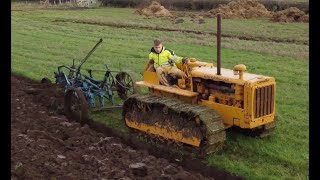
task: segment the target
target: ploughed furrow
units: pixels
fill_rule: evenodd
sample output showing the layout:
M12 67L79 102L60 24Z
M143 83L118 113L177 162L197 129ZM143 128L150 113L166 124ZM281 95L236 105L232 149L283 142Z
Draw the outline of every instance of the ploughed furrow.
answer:
M206 107L202 106L189 104L179 100L165 97L160 97L144 94L139 94L130 96L124 103L123 108L123 116L127 127L138 130L150 136L155 136L170 142L174 141L177 145L183 143L185 148L190 149L196 149L198 153L205 154L209 154L217 151L223 148L226 136L222 119L215 111Z

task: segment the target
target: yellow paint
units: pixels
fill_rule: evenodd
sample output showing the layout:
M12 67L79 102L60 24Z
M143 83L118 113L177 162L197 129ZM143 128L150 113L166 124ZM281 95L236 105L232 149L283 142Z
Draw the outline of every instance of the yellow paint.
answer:
M266 79L262 79L262 78L257 81L253 82L247 82L244 87L245 87L244 91L244 105L246 114L245 115L245 122L249 124L249 128L253 128L270 122L274 121L275 111L275 105L276 85L275 80L274 78ZM270 86L270 85L274 85L273 92L273 97L274 95L273 102L273 107L271 111L271 114L257 118L254 117L254 107L255 109L254 100L254 95L255 89L263 87Z
M168 127L165 127L165 128L155 125L157 126L152 126L142 123L140 123L136 122L138 121L125 119L127 125L132 128L137 129L141 131L147 132L152 134L164 137L164 138L173 140L181 142L197 147L201 146L200 145L201 140L197 138L193 137L184 137L182 131L176 131L172 130Z
M274 121L275 117L275 113L272 113L272 114L258 118L254 119L251 120L249 124L251 125L248 128L252 129L253 128L269 123Z
M200 104L216 110L222 118L226 128L233 126L237 126L243 128L254 128L274 121L275 117L275 112L276 86L275 79L271 77L247 73L245 65L236 65L233 70L221 68L221 75L217 75L216 67L214 67L212 63L200 62L193 58L186 64L176 66L189 76L189 84L184 80L178 80L181 87L186 85L186 89L181 89L159 85L159 80L155 72L150 72L146 71L146 67L150 64L146 64L143 75L144 81L137 82L136 84L140 86L148 87L150 93L158 96L162 96L176 98L192 104ZM271 110L269 105L267 106L263 105L262 107L267 107L267 111L272 113L259 117L261 113L255 118L255 111L259 112L255 102L255 97L256 89L268 86L274 85L272 95L273 93L273 101L272 99L273 106ZM215 81L221 81L230 84L235 91L234 93L221 93L219 90L209 89L202 84L194 82L197 90L197 92L193 92L193 86L192 82L197 79L203 79ZM266 98L262 100L269 99L270 98Z
M164 97L168 97L176 99L192 104L197 104L197 96L185 96L181 94L177 94L168 92L166 91L153 89L149 88L149 93L156 96Z
M136 85L139 86L145 86L150 88L156 90L164 91L170 93L182 96L191 97L197 96L198 94L198 93L190 91L189 91L182 89L171 87L160 85L158 85L150 83L144 81L143 81L136 82Z
M156 73L155 72L145 71L144 70L143 77L145 82L153 84L159 84L159 80Z
M234 123L234 118L240 119L239 120L239 122L244 120L244 111L243 109L230 106L221 104L206 100L202 100L199 105L203 105L215 110L222 118L224 124L232 125L236 125ZM241 124L237 125L240 126L240 125ZM243 126L242 128L244 128Z

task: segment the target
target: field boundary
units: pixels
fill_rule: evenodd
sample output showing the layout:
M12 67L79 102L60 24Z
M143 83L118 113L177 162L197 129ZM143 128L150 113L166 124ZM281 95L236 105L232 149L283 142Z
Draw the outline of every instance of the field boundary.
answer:
M192 0L194 1L186 0L169 0L171 1L163 0L159 0L160 4L164 6L166 9L171 10L179 10L183 11L188 10L201 11L206 11L210 10L219 6L219 4L226 4L232 1L233 0ZM259 2L263 4L269 11L278 11L286 9L290 7L295 7L306 13L309 13L309 2L302 2L286 0L285 1L279 0L259 0ZM122 7L140 8L145 6L150 3L151 3L152 0L102 0L102 4L105 6L116 7Z

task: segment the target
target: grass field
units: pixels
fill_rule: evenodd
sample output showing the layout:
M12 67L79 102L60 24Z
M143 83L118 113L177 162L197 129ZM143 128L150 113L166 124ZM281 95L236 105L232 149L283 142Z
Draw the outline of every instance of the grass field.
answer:
M81 10L64 10L44 9L31 5L12 3L11 30L11 68L12 72L37 80L45 76L54 81L53 73L59 65L66 64L71 65L73 58L79 63L101 37L104 41L85 64L83 68L91 67L95 69L103 69L105 64L109 64L113 70L130 69L138 74L138 79L142 79L142 70L154 38L162 39L167 46L181 56L195 57L203 61L213 62L216 56L215 37L209 34L215 32L216 23L215 19L207 19L205 24L196 24L191 22L189 18L184 18L184 23L174 24L169 20L165 19L145 18L133 14L134 9L104 8ZM227 133L226 151L207 157L209 164L225 169L235 174L243 176L249 179L308 179L309 170L309 67L308 24L296 23L288 24L272 23L265 19L259 20L222 20L222 34L230 36L222 38L222 67L231 68L235 65L241 63L246 64L248 72L275 77L277 82L277 95L276 99L279 122L274 136L263 140L252 138L233 132ZM103 121L110 127L123 129L120 112L92 114L99 121ZM187 29L204 32L201 34L156 30L158 26L178 30L183 30ZM241 40L236 38L240 36L250 36L252 40Z

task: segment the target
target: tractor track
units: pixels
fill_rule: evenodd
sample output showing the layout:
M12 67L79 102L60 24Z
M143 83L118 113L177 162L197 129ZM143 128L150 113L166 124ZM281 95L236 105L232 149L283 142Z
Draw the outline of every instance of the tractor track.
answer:
M174 99L166 97L161 97L145 94L136 94L128 98L123 106L124 110L123 116L129 119L133 118L133 122L137 121L138 123L147 124L153 126L162 126L168 132L172 132L183 131L183 137L196 137L197 139L201 139L200 147L195 152L193 147L190 148L186 145L182 147L192 153L195 153L201 156L219 151L223 148L226 137L222 120L220 116L213 110L203 106L193 105ZM197 118L199 122L195 122Z
M87 140L83 144L87 144L89 139L95 139L89 136L91 134L97 134L103 135L100 139L111 137L117 140L115 144L121 143L121 146L127 147L141 153L139 154L146 157L140 157L139 159L145 159L152 156L157 158L151 162L148 161L144 163L155 163L149 167L148 171L154 173L147 176L150 177L159 177L160 174L157 176L162 166L166 166L168 164L156 165L157 169L151 169L158 161L162 163L161 159L166 159L167 162L177 167L182 167L180 174L185 172L186 177L193 179L244 179L243 177L235 176L228 172L208 165L201 159L196 158L187 153L185 154L178 151L173 151L166 145L156 145L152 143L148 143L141 141L140 137L122 133L118 130L110 128L101 123L96 122L91 119L88 119L87 124L79 128L76 128L85 131ZM20 81L12 88L12 92L17 91L12 98L18 98L20 99L25 96L31 99L33 104L36 104L38 111L42 113L48 119L42 119L41 122L51 121L47 123L53 123L54 116L60 117L56 119L64 119L62 102L64 98L63 94L55 84L44 84L14 75L10 77L12 81ZM36 117L23 127L26 130L22 130L18 136L28 138L40 136L41 138L36 141L30 141L33 148L32 142L42 142L46 139L66 148L62 151L67 155L70 151L82 154L83 155L76 145L69 144L74 137L64 137L71 135L64 131L67 134L54 136L54 130L51 126L49 127L51 134L43 129L46 128L46 124L38 122L35 126L39 126L39 130L32 129L32 125L30 122L36 121ZM17 139L12 137L12 140L14 147L11 147L12 154L11 161L11 166L17 169L12 169L13 179L21 177L28 177L37 172L32 167L32 163L27 167L23 166L24 163L30 162L30 159L35 159L34 156L30 157L23 157L23 153L18 153L22 148L18 148L15 152L16 141ZM51 173L52 169L50 169L49 176L56 175L56 177L67 178L68 175L72 176L72 173L67 174L66 172L59 174L67 169L71 171L76 163L70 164L67 168L61 169ZM100 151L92 155L97 157L102 156L108 158L108 150L104 149L101 153ZM120 175L114 172L112 175L131 177L133 176L131 172L122 172ZM70 158L59 155L55 163L62 161L62 166L65 158ZM11 119L11 124L14 123L14 127L16 127L19 121L24 121L24 119L19 120L17 119ZM42 158L47 159L47 164L43 168L50 165L51 156L47 155ZM83 178L93 176L94 172L87 172L83 170L85 174ZM168 179L179 179L177 175L170 175ZM117 157L117 161L122 161L122 157L118 151ZM90 162L85 163L92 167L88 168L94 168L97 164L89 164ZM32 113L28 110L24 117L27 117ZM73 124L78 124L75 126L79 126L79 123L71 122ZM19 92L13 88L20 88ZM26 105L25 108L31 108L31 106ZM80 135L77 139L83 140ZM101 159L96 161L101 164ZM33 136L29 136L30 132L32 132ZM44 174L49 172L44 171L41 169ZM82 176L74 172L78 177ZM33 177L41 177L39 174ZM11 114L12 117L17 115L16 114ZM18 99L11 99L12 102ZM32 151L29 144L28 148ZM46 109L46 112L45 112L41 109ZM79 146L85 146L80 143ZM82 153L88 153L86 150ZM26 162L22 161L27 158ZM124 150L120 149L119 151L121 152ZM78 178L70 178L74 180ZM105 148L108 147L106 143ZM127 163L131 161L126 160ZM19 168L23 170L18 171ZM136 179L142 178L140 177L135 178ZM34 163L37 162L37 158ZM85 128L87 125L88 129ZM67 124L67 122L62 123Z

